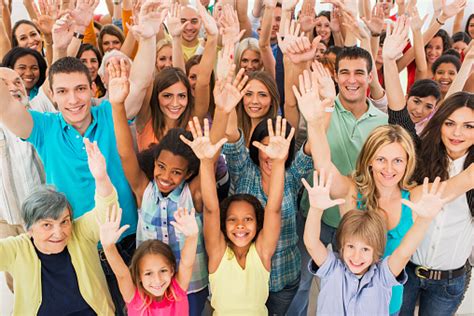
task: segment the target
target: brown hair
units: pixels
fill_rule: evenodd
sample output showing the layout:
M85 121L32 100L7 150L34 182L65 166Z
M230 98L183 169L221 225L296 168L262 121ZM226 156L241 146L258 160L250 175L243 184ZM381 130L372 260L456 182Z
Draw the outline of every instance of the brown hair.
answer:
M129 268L132 280L138 291L140 296L143 301L142 311L149 307L153 300L153 298L143 287L140 276L141 272L139 266L142 259L147 255L160 255L165 259L172 270L174 275L177 270L176 263L176 259L170 246L159 240L148 240L140 244L140 245L135 251ZM171 284L164 293L164 297L172 302L177 299L175 292Z
M103 50L103 38L105 34L111 35L117 37L121 43L122 44L124 43L125 39L125 37L121 29L116 26L112 24L108 24L104 26L103 26L99 33L98 40L98 48L102 55L106 54Z
M353 209L345 214L342 218L336 233L337 244L342 257L344 243L350 238L356 238L366 243L374 249L374 262L377 262L383 255L385 248L387 236L387 231L384 219L378 211L364 211Z

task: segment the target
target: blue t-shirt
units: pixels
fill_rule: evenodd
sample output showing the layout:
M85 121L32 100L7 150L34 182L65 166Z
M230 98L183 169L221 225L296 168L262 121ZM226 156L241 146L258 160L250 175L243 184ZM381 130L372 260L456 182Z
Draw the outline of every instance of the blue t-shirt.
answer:
M94 208L95 181L88 167L87 157L83 137L88 138L91 142L96 141L107 163L107 172L113 184L117 191L120 205L123 211L121 225L127 224L131 227L123 233L122 238L136 232L137 216L136 203L130 187L125 176L117 149L113 123L111 104L105 99L100 105L91 108L92 121L83 136L73 127L65 121L61 113L42 113L30 110L34 125L31 133L27 141L33 144L43 162L46 175L46 182L53 185L61 192L65 194L72 207L74 220Z

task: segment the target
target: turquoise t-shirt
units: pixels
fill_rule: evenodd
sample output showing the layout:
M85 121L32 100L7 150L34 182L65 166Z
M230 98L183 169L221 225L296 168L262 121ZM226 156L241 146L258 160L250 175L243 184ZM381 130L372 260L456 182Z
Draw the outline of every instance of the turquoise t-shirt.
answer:
M387 232L387 240L383 257L384 258L392 254L395 249L399 246L403 238L406 234L413 224L412 212L410 208L404 204L402 204L402 207L400 220L397 226ZM401 307L403 299L403 285L398 285L393 287L392 288L392 295L389 308L390 315L399 311ZM401 190L402 199L409 200L410 192L405 190ZM358 192L358 201L357 205L358 209L363 209L362 204L360 202L361 196Z

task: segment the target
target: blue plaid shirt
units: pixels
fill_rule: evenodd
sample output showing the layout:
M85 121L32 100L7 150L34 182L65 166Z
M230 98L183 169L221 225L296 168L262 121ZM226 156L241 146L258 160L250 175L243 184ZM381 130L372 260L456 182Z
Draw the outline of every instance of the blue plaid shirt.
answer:
M157 186L155 181L151 181L145 190L142 201L137 228L137 246L144 241L151 239L158 239L170 246L176 258L176 264L179 265L181 253L180 252L184 245L185 238L169 223L174 220L173 214L180 207L190 209L194 207L190 190L188 185L184 182L165 197L163 197ZM205 251L202 228L202 214L196 213L196 220L199 228L198 241L196 256L193 268L193 275L188 289L188 293L198 292L207 286L208 282L207 256Z
M313 167L312 158L304 154L301 148L297 153L291 165L285 172L285 181L281 212L282 219L280 237L272 261L270 279L270 291L277 292L281 290L287 285L293 282L298 278L301 268L301 259L297 244L298 239L296 226L297 198L298 193L302 185L301 179L306 176L311 172ZM225 143L223 151L226 158L231 181L234 186L236 194L241 193L252 194L265 206L267 202L267 197L261 185L261 173L259 167L254 164L250 157L241 132L241 138L235 143Z

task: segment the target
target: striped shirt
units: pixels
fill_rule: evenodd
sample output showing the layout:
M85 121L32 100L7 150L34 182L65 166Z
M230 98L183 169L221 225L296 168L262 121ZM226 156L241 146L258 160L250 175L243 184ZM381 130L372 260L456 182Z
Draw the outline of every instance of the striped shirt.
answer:
M302 186L301 179L309 174L312 170L313 166L311 157L304 154L302 147L296 154L291 166L285 172L285 180L283 197L281 209L281 219L282 217L280 236L275 252L272 258L270 281L270 291L275 292L282 290L285 286L293 282L298 278L301 268L301 259L297 244L298 238L296 230L297 195ZM265 206L267 202L267 197L263 190L261 183L261 173L259 167L254 164L250 157L241 133L240 139L235 143L225 143L223 151L227 160L229 173L237 194L241 193L250 194L254 196Z
M171 248L176 258L176 264L179 265L181 254L185 239L183 235L177 231L169 222L175 221L173 213L180 207L186 208L189 210L194 207L191 192L187 183L183 182L175 189L165 197L163 197L157 186L155 181L151 181L148 185L144 193L140 210L137 228L137 246L144 241L151 239L157 239L169 245ZM193 273L191 281L188 288L188 293L192 293L197 292L205 288L208 284L207 256L205 251L202 228L202 214L196 212L196 219L199 229L197 250L193 268Z

